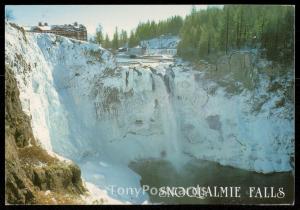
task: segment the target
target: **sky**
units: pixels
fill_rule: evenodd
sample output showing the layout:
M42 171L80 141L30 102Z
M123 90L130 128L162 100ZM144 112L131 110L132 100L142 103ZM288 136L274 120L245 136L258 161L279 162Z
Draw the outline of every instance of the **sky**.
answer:
M175 15L179 15L184 17L191 12L192 5L6 5L6 9L11 9L15 19L13 21L22 26L31 26L36 25L40 22L46 22L50 25L61 24L71 24L77 21L77 22L86 26L89 36L95 34L97 26L101 23L104 33L108 33L109 37L112 38L116 25L119 29L124 29L128 33L137 26L139 22L143 22L150 20L159 21ZM208 5L193 5L198 9L206 9Z

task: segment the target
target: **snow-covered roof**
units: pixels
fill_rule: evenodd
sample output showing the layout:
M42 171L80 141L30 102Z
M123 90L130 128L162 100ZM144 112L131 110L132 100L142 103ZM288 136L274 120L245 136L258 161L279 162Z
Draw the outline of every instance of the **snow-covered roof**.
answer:
M65 24L63 25L59 25L43 26L27 26L23 28L26 30L38 30L36 29L43 31L55 30L62 29L60 30L77 31L86 30L86 27L81 24L77 25Z
M72 30L84 30L87 28L81 24L76 26L74 25L68 24L64 24L66 25L53 25L52 24L51 29L57 29Z
M51 30L51 27L49 26L37 26L42 30Z

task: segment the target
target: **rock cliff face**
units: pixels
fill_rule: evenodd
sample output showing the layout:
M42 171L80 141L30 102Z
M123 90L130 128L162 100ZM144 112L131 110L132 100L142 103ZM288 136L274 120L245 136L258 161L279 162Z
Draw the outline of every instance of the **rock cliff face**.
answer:
M6 203L15 204L28 204L41 203L44 195L40 192L48 190L61 193L67 193L75 195L82 194L85 190L82 184L81 176L81 172L78 166L72 163L63 162L49 155L45 150L38 146L33 135L30 123L30 119L22 110L21 103L19 97L19 92L13 72L7 65L5 68L5 184L5 197Z

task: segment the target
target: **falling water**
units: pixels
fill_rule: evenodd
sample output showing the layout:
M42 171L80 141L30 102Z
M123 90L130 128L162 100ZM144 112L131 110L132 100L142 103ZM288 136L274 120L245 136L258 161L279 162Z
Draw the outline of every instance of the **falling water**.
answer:
M173 72L169 71L167 71L165 76L163 80L164 80L165 87L166 93L166 97L163 102L164 107L163 108L163 126L165 133L165 137L167 142L166 153L166 159L170 161L178 171L184 164L185 163L182 151L181 150L180 141L181 135L179 123L176 113L178 113L176 109L176 102L174 82L174 76Z

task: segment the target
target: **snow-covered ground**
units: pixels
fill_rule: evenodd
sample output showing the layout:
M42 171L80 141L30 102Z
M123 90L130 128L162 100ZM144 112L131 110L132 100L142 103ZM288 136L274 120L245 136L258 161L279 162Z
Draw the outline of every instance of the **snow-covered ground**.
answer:
M145 40L141 41L140 45L147 48L154 49L176 49L177 46L180 40L181 39L177 36L167 35L165 35L160 36L160 37L147 40Z
M107 194L109 203L117 200L124 203L144 203L148 198L147 194L136 197L128 195L117 195L105 189L112 185L123 187L140 187L140 176L128 168L129 161L151 158L163 158L169 160L179 167L191 156L202 159L215 161L222 164L264 173L293 170L290 164L290 157L294 149L294 120L280 116L284 108L276 110L277 114L270 115L271 106L282 96L274 93L259 113L254 116L250 110L253 94L246 90L229 98L222 87L218 87L213 81L206 80L204 73L193 68L187 63L180 60L143 64L117 66L115 58L106 50L96 45L49 34L37 34L23 33L6 23L5 28L5 62L12 67L18 82L23 110L32 117L32 126L34 134L44 148L74 161L79 164L84 179L93 185L89 187L97 195ZM261 86L257 91L257 96L265 95L268 83L261 77ZM208 93L209 88L217 86L213 95ZM103 194L95 190L94 186L98 187Z
M141 40L140 44L142 47L146 47L146 53L150 55L164 54L165 55L176 55L177 51L177 46L180 40L181 39L177 36L165 35L160 36L160 37L142 41Z

